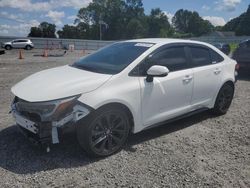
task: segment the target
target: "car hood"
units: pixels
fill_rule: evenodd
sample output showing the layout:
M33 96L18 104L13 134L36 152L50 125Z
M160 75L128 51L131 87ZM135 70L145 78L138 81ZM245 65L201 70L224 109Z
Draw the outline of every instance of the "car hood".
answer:
M13 43L9 42L6 42L2 44L8 45L7 44L11 45Z
M90 92L96 89L102 85L112 77L112 75L103 74L95 73L75 68L67 65L68 66L63 66L42 71L34 74L26 78L20 82L13 86L11 90L14 95L24 100L31 102L35 102L48 101L63 98L85 93Z

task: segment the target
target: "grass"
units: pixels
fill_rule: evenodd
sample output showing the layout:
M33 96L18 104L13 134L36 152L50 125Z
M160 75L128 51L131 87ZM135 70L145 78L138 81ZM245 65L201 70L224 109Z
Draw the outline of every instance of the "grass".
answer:
M231 53L233 53L236 49L238 46L238 44L236 43L230 43L229 46L230 44Z

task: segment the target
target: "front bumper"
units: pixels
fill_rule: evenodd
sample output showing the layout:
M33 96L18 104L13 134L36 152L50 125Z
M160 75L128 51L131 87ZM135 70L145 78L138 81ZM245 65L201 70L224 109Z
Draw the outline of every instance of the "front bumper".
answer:
M29 112L29 113L17 110L15 99L11 106L11 112L17 124L20 129L29 139L36 143L43 144L58 144L64 129L75 124L89 114L92 109L79 102L77 102L71 107L67 109L64 109L63 116L60 116L60 119L53 119L53 114L49 115L52 117L40 117L41 115Z
M15 120L17 125L20 129L20 130L28 139L34 143L39 144L48 144L53 143L53 140L58 140L58 144L59 142L58 134L57 134L57 138L52 138L56 136L56 135L52 135L52 123L50 122L36 122L32 121L18 113L17 111L12 110L12 114ZM56 143L55 141L54 144Z

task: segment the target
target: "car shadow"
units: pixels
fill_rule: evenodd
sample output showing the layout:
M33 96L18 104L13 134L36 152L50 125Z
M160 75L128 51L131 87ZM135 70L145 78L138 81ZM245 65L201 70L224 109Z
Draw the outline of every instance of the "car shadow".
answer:
M71 135L75 133L70 133L63 138L65 138L61 144L56 145L52 146L50 153L46 153L45 148L38 147L31 144L19 131L17 126L13 125L0 131L0 167L17 174L27 174L34 173L42 171L47 171L60 168L70 168L74 167L85 166L91 163L101 160L102 159L97 159L89 158L86 154L81 148L77 142L75 135ZM185 128L207 119L213 117L209 112L202 112L202 113L195 115L170 123L150 129L144 131L134 135L130 136L127 143L124 148L125 151L130 152L136 152L133 146L144 142Z
M193 115L170 123L166 123L151 129L148 129L131 136L129 140L128 141L127 147L125 149L132 152L136 151L132 146L142 143L149 140L154 139L161 136L173 133L174 132L184 129L198 123L203 121L207 119L215 117L215 115L214 115L208 111L204 111L204 112Z

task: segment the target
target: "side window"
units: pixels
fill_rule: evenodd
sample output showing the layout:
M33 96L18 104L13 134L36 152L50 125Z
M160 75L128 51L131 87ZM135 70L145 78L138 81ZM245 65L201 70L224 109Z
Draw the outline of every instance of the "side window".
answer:
M239 47L243 49L248 48L250 48L250 41L246 41L241 43L240 42Z
M190 52L192 57L192 63L193 67L197 67L202 66L210 65L212 62L210 57L210 53L209 49L208 49L201 47L188 47L190 48Z
M211 51L211 57L213 65L214 63L218 63L221 62L225 59L223 57L216 52L212 50Z
M153 56L149 58L147 62L150 66L155 65L159 65L166 66L171 72L181 70L187 68L187 62L184 47L170 47L168 48L163 50L155 54L153 54Z
M15 40L14 43L18 43L23 42L22 40Z

